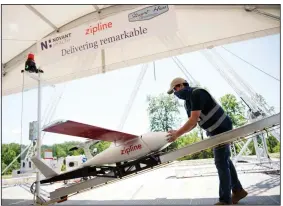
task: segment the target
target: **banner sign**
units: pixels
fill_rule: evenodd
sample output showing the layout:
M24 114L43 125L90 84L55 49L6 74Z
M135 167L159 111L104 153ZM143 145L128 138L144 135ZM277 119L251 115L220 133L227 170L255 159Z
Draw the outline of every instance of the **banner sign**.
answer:
M40 40L37 44L37 51L40 57L40 64L48 63L48 61L56 61L65 59L74 55L81 54L84 52L97 52L104 48L122 48L124 44L130 41L153 36L168 36L176 34L177 26L175 12L173 6L163 5L155 5L153 6L145 6L109 17L102 20L81 25L68 31L59 34L55 36L51 36Z

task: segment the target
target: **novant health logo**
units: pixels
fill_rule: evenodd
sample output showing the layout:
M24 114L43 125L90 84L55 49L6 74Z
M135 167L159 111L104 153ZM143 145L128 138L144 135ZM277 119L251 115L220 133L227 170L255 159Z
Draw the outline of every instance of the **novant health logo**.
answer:
M48 49L53 48L51 47L56 47L57 45L61 45L66 43L70 41L71 35L71 33L67 33L69 34L66 34L52 38L48 40L41 42L40 45L42 51Z

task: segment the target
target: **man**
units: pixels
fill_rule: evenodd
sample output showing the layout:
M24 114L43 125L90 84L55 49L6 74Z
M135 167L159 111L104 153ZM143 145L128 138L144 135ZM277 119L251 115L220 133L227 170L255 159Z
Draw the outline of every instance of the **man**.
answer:
M170 88L167 93L170 94L174 93L178 98L184 100L185 106L189 119L179 130L175 130L169 131L169 135L168 142L174 142L177 138L190 131L198 124L203 129L207 132L207 136L213 136L227 131L232 130L232 121L226 114L222 108L206 90L195 87L190 87L187 81L181 78L174 78L170 84ZM215 205L237 204L239 200L247 196L248 193L243 189L238 177L234 166L230 158L230 144L219 146L213 149L215 163L218 173L220 183L219 188L219 202ZM232 191L232 198L231 195L231 189Z

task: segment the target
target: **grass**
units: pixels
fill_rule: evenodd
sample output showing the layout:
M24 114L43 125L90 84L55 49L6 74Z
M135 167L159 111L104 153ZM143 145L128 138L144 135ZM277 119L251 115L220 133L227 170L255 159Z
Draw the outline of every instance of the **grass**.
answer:
M272 158L280 158L280 153L279 152L277 153L269 153L269 156Z
M12 175L2 175L2 179L7 179L12 178Z

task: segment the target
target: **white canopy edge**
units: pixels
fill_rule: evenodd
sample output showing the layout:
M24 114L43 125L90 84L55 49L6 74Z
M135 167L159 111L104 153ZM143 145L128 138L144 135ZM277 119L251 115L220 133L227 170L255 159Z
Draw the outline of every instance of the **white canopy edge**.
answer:
M55 84L106 72L121 68L144 63L168 57L231 43L262 37L273 34L280 33L280 21L252 12L245 11L244 6L234 6L227 5L223 6L219 5L215 6L199 6L189 5L187 6L177 6L175 7L179 30L173 38L166 42L157 37L151 38L125 45L121 50L113 49L105 49L105 61L100 60L102 56L100 52L92 53L79 56L71 61L59 62L49 65L44 69L50 73L43 75L44 80L44 84ZM3 79L2 95L8 95L22 91L22 77L20 71L22 68L28 52L34 52L36 55L36 45L35 45L7 63L4 69L7 72ZM60 28L60 32L66 31L90 20L101 19L111 16L120 12L138 7L140 5L119 5L101 10L99 17L97 12L92 13L70 23ZM264 5L259 9L280 17L280 7ZM36 88L37 82L31 79L27 79L24 84L25 89L29 89ZM72 65L78 65L73 68ZM179 25L187 25L182 27Z

